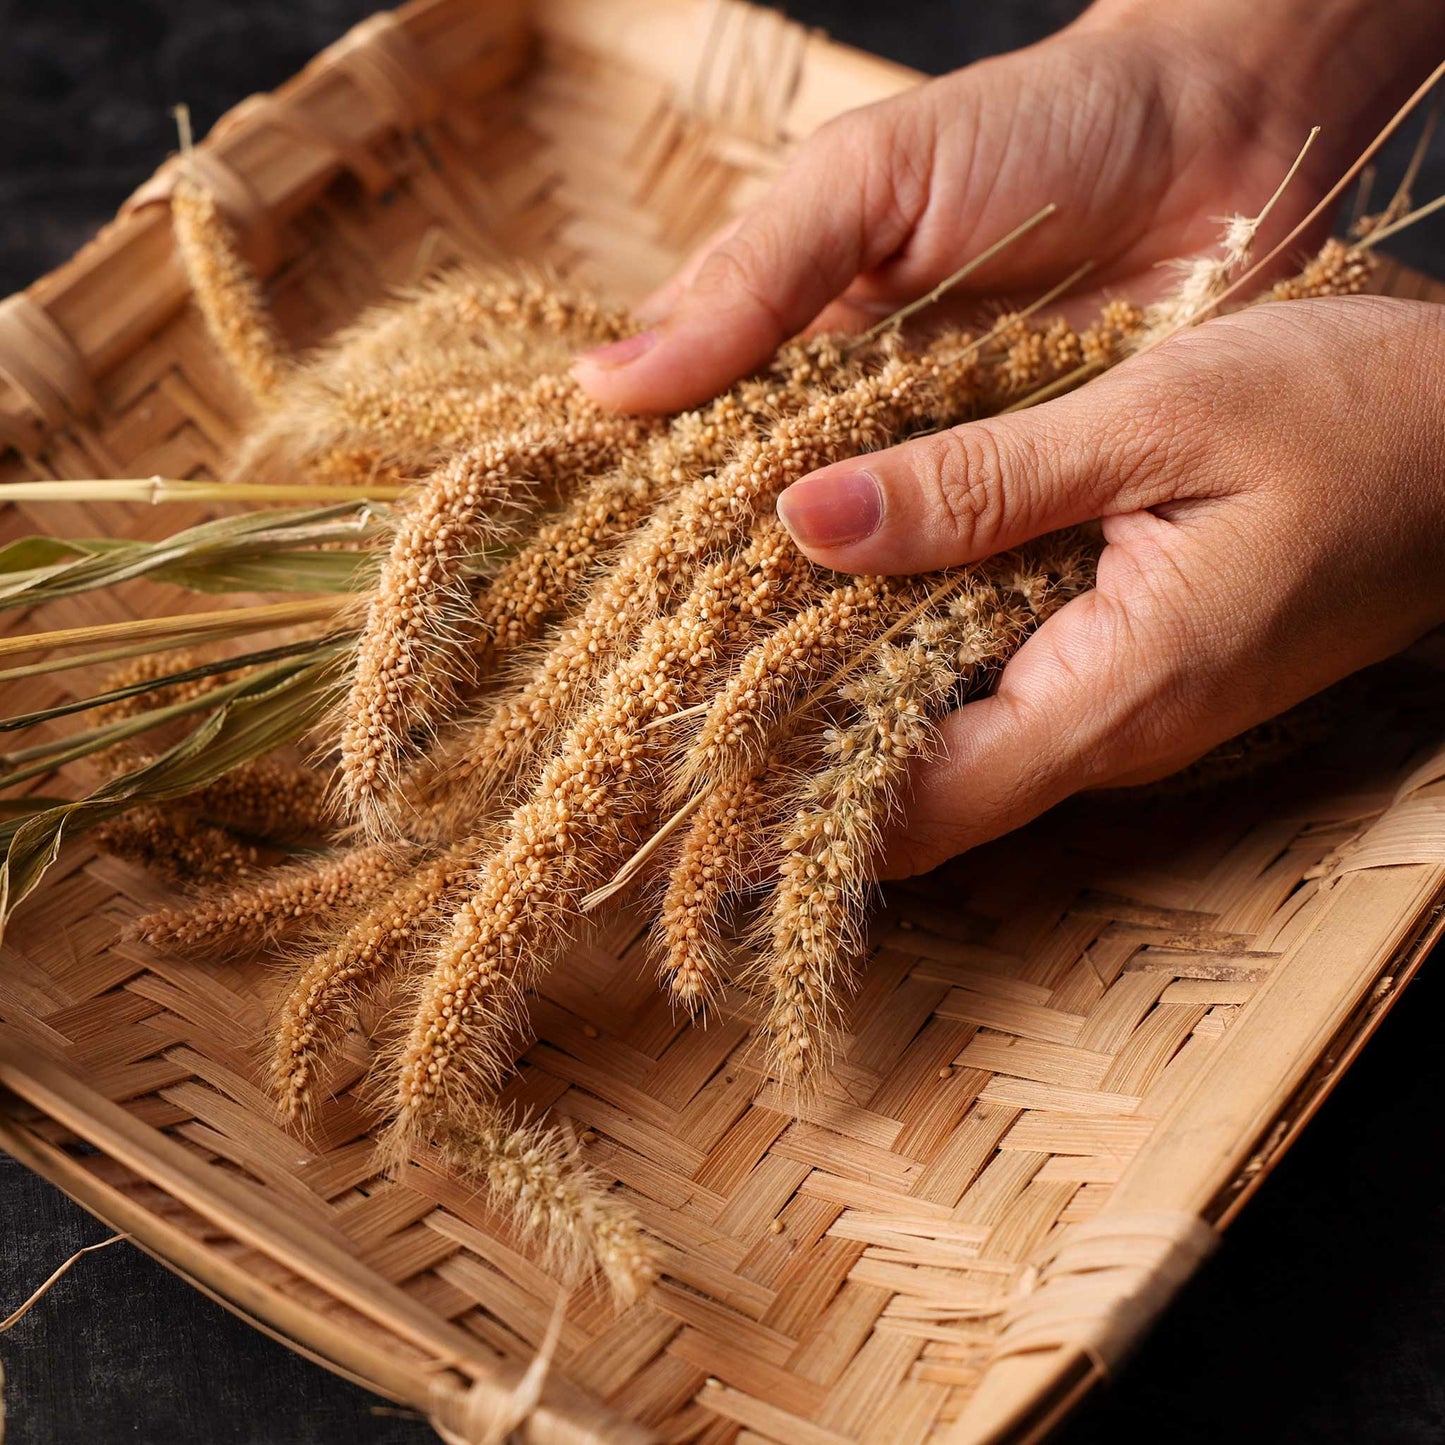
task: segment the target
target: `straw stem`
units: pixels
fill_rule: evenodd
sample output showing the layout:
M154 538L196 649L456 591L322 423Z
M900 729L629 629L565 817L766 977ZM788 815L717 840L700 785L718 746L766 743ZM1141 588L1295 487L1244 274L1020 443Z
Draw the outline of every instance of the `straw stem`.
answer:
M1372 248L1380 242L1405 229L1445 206L1445 193L1431 201L1415 209L1391 224L1371 233L1356 243L1358 249L1364 250Z
M123 642L158 639L166 641L178 630L190 636L214 638L332 619L354 600L350 595L205 612L136 619L124 622L69 628L0 639L0 657L106 641Z
M78 1249L59 1265L30 1296L4 1319L0 1321L0 1333L7 1332L22 1320L25 1316L59 1281L83 1256L109 1247L132 1237L129 1233L119 1233L101 1241Z
M1216 310L1224 302L1245 288L1303 236L1317 220L1326 214L1338 198L1373 159L1414 110L1429 94L1445 74L1445 61L1441 61L1378 134L1357 160L1326 193L1304 218L1259 261L1246 271L1212 301L1205 312Z
M926 294L896 311L852 340L852 345L856 347L867 343L891 328L899 326L913 315L931 306L975 271L1055 213L1058 207L1051 201L1004 236L967 262Z
M406 494L408 487L381 483L360 486L305 484L261 484L168 479L157 476L143 479L59 479L12 483L0 486L0 501L37 502L118 501L156 505L179 502L269 502L306 503L392 501Z

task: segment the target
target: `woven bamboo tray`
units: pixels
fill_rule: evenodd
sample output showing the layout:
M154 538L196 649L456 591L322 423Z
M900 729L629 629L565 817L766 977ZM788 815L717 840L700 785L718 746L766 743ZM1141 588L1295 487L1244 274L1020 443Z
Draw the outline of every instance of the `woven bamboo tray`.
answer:
M818 1101L798 1118L746 1052L747 1020L684 1028L655 991L633 927L621 922L546 981L516 1098L577 1122L590 1160L614 1177L663 1246L664 1278L623 1314L590 1289L573 1296L542 1400L520 1429L529 1441L988 1441L1038 1438L1118 1360L1193 1269L1352 1059L1438 934L1445 893L1445 741L1438 706L1398 705L1349 738L1206 798L1084 801L889 897L841 1063ZM378 1173L363 1102L343 1089L304 1144L281 1128L262 1089L258 1048L281 976L251 957L198 967L115 946L123 920L160 899L155 880L78 842L11 924L0 974L0 1144L174 1270L312 1358L430 1416L449 1441L491 1439L551 1317L558 1288L470 1192L422 1161L389 1180ZM423 1L363 25L278 92L234 110L201 149L202 163L298 343L321 336L394 285L456 257L526 256L630 299L773 178L791 144L837 110L891 94L917 78L746 6L689 0ZM204 476L228 448L241 400L205 340L171 255L164 170L78 258L0 307L0 482L33 476ZM158 533L202 516L82 503L0 507L0 542L47 528L75 535ZM178 608L175 591L140 585L51 605L22 624L54 628ZM1441 694L1445 649L1422 649L1407 674L1411 695ZM58 702L94 680L68 673L24 685L27 710ZM353 1041L351 1083L368 1061Z

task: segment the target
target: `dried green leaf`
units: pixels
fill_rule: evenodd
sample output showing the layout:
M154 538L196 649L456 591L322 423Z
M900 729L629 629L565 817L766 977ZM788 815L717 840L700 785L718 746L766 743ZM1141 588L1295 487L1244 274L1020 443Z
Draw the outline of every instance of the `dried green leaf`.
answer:
M100 548L96 542L74 541L38 535L20 538L0 548L0 578L5 579L5 585L32 574L45 573L87 556Z
M12 833L0 874L0 937L13 909L35 889L69 837L132 808L185 796L211 783L238 766L299 738L335 703L343 688L338 662L349 646L338 643L328 656L299 663L280 664L247 677L191 734L150 763L108 781L84 799L64 803L24 820Z
M238 592L339 594L365 591L374 584L379 568L379 558L374 552L271 551L262 556L207 559L202 563L169 565L152 576L199 593L221 593Z
M229 672L235 672L273 662L315 654L354 634L347 633L306 639L262 650L220 658L86 697L77 698L65 703L0 720L0 733L18 731L66 716L120 702L171 687ZM214 700L214 692L197 702L197 707Z
M264 511L211 520L156 541L102 539L60 540L41 537L25 538L0 551L0 607L27 606L145 576L202 591L348 591L377 565L369 554L352 551L310 552L310 548L370 542L387 533L390 515L385 509L349 503L299 511Z
M286 660L259 669L196 697L149 710L118 721L76 733L49 738L25 748L0 755L0 763L11 770L0 777L0 789L8 789L188 715L272 685L300 671L306 671L311 664L304 658ZM355 644L349 636L345 640L328 642L318 653L329 669L337 658L348 655Z

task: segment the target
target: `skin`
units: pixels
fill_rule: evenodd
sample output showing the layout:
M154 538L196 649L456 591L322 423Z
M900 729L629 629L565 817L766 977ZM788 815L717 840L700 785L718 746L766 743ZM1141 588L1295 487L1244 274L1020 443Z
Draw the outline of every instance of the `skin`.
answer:
M1354 670L1387 656L1445 619L1445 307L1375 297L1266 305L1210 322L1126 363L1081 390L1022 413L970 424L814 473L785 492L778 509L801 549L821 565L849 572L916 572L975 560L1068 524L1101 518L1106 543L1096 588L1053 616L1006 667L997 692L944 720L941 756L915 774L911 806L889 844L884 876L913 873L1015 827L1080 788L1156 779ZM649 332L578 360L578 380L599 402L625 410L672 410L708 398L807 326L858 326L925 292L1048 200L1061 212L970 280L981 294L1035 294L1087 259L1097 263L1090 282L1140 300L1160 291L1159 263L1214 244L1220 215L1257 210L1282 178L1312 123L1332 122L1260 235L1260 255L1302 217L1445 49L1445 9L1435 0L1248 0L1101 0L1073 26L1030 50L984 62L833 122L801 151L776 191L701 252L643 308Z

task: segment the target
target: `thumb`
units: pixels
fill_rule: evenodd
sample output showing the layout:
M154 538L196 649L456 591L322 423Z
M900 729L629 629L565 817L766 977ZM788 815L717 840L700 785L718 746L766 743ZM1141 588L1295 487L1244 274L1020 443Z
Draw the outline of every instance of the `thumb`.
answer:
M1155 404L1155 370L1144 357L1070 394L1027 411L967 423L889 449L820 469L790 486L778 500L778 513L799 547L819 565L843 572L893 574L923 572L975 561L1057 529L1118 512L1131 512L1172 499L1173 479L1189 473L1179 467L1169 408Z
M648 330L583 355L573 365L579 383L598 403L625 411L672 412L703 402L767 361L784 341L799 332L861 273L871 269L903 246L926 200L927 185L914 166L900 163L896 150L903 144L897 108L886 104L849 113L826 126L804 146L774 190L705 255L683 287L666 286L656 299L670 304L669 313Z

